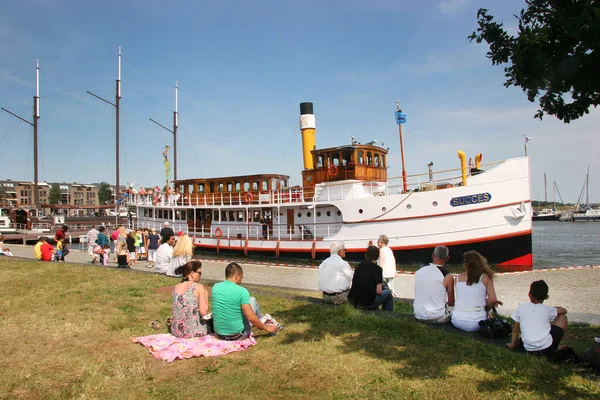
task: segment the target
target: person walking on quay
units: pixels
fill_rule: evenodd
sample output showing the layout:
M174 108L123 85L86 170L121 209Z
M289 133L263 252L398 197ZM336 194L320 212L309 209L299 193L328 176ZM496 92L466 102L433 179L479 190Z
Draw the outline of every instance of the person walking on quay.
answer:
M441 324L448 323L451 318L451 314L450 307L454 306L455 301L454 288L454 280L453 275L448 272L444 266L449 260L449 251L446 246L440 245L435 248L432 257L432 263L426 266L421 267L415 274L415 297L413 305L414 313L416 319L423 322Z
M94 249L96 245L96 241L100 232L98 230L95 226L93 228L88 231L86 236L88 249L88 254L91 256L92 260L91 262L94 264L98 261L98 257L99 257L95 252L94 254Z
M101 251L100 256L100 264L105 265L107 265L108 261L109 260L106 260L106 264L104 259L105 255L104 251L105 245L109 246L109 240L105 233L106 229L105 226L100 226L98 229L99 233L96 240L96 244L100 247Z
M163 227L160 232L161 240L164 243L169 237L174 236L175 236L175 233L173 229L169 227L169 222L167 221L165 221Z
M318 284L319 290L323 292L323 300L327 303L336 304L341 304L347 301L348 295L352 282L353 276L353 272L348 262L342 259L346 254L346 250L344 244L340 242L336 242L331 245L330 250L331 255L320 264L318 276Z

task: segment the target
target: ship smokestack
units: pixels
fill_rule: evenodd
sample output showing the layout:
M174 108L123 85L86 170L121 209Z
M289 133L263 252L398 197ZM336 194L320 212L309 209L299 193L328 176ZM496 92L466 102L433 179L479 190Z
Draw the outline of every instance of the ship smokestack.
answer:
M300 104L300 127L302 136L303 158L305 171L314 169L314 165L311 151L316 147L315 134L316 127L315 122L315 117L313 113L313 103L309 102L304 102Z

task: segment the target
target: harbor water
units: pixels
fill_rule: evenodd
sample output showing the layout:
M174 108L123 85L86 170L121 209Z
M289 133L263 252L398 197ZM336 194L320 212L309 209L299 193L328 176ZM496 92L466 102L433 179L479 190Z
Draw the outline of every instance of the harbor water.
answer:
M548 221L533 221L533 247L534 269L584 265L600 265L600 222L570 222Z

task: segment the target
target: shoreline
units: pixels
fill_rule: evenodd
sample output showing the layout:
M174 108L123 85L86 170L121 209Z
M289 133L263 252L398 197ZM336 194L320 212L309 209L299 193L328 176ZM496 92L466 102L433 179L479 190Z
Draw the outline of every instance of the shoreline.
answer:
M600 297L597 289L600 285L600 266L578 266L527 271L498 273L495 279L495 288L499 299L505 304L497 309L500 314L508 316L522 303L529 301L527 296L530 283L543 278L550 287L549 299L545 303L552 306L561 306L567 308L570 322L585 323L600 326ZM318 296L318 269L312 266L287 265L283 263L252 263L242 262L245 271L244 284L313 292ZM395 280L394 291L402 301L412 301L414 297L414 270L406 273L398 272ZM224 280L224 266L233 259L213 260L200 259L203 264L203 278L212 281ZM79 250L72 250L67 257L67 263L91 266L89 254ZM33 259L33 246L14 245L10 247L16 259ZM132 269L147 273L153 273L153 269L146 268L146 261L139 261ZM116 267L115 263L109 263L109 267Z

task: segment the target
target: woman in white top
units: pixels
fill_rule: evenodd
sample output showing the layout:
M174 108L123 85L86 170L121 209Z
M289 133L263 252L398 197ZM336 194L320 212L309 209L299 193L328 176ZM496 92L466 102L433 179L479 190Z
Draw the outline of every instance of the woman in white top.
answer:
M496 297L493 281L494 273L490 268L486 259L476 251L464 252L464 272L459 275L456 280L456 298L455 307L452 313L452 324L457 328L462 330L471 332L479 330L479 321L487 319L487 310L502 304Z
M387 285L390 290L394 293L394 280L396 272L396 263L394 255L392 250L388 247L389 241L388 237L385 235L380 235L377 244L380 250L380 255L377 263L383 270L383 280Z
M192 259L193 251L193 244L191 239L188 235L184 235L179 238L176 243L173 250L173 254L168 268L165 275L172 276L180 276L175 273L175 270L180 266L182 266Z

